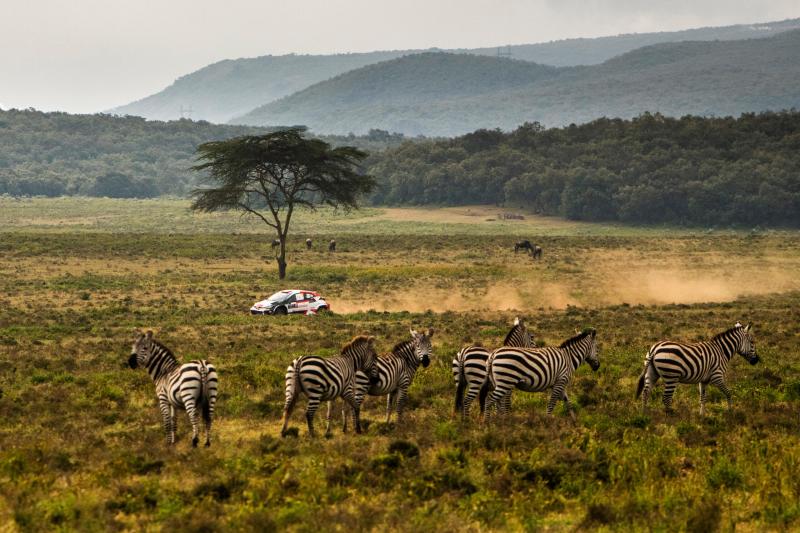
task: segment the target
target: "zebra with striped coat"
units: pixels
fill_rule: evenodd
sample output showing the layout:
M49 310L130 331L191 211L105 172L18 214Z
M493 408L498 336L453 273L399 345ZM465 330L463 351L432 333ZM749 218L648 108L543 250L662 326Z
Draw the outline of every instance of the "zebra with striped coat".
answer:
M574 408L570 402L566 390L575 371L583 362L587 362L594 372L600 367L595 329L590 328L565 341L558 347L524 348L505 347L494 350L487 363L487 380L484 386L487 390L492 389L484 414L484 420L488 420L489 413L499 405L504 396L515 388L529 392L539 392L553 388L547 404L547 414L551 416L558 400L563 400L574 419Z
M704 416L707 384L712 384L721 390L728 402L728 409L732 408L731 393L725 382L725 375L732 356L737 353L742 355L752 366L759 362L751 329L751 325L743 326L738 322L734 327L718 334L708 341L693 343L682 343L670 341L663 341L655 344L651 347L645 360L645 367L639 378L636 397L642 396L642 410L646 411L651 389L660 377L664 382L664 391L662 401L667 413L674 412L671 407L674 393L678 383L698 383L700 398L700 414Z
M370 376L360 370L356 375L356 402L360 407L366 395L379 396L387 395L386 422L390 421L392 409L396 410L398 423L402 417L403 409L407 400L408 390L414 378L420 363L425 369L430 365L431 339L434 333L434 328L429 328L426 332L419 333L415 330L410 330L411 340L403 341L395 345L391 353L377 358ZM344 430L347 430L347 416L344 412ZM330 404L327 418L330 422Z
M375 363L376 353L374 346L374 337L363 335L354 338L342 348L340 356L327 358L312 355L300 357L294 360L288 368L285 377L285 402L281 435L286 436L289 418L300 393L304 394L308 399L306 415L309 434L313 439L315 435L313 420L320 403L324 401L331 401L341 396L354 410L356 432L361 434L360 415L360 406L356 403L355 390L355 380L356 372L361 371L369 374ZM328 424L326 436L330 433L330 424Z
M461 349L456 355L452 362L452 370L456 386L455 405L455 414L460 413L463 420L468 416L471 404L482 389L487 377L487 361L491 353L489 349L476 345L470 345ZM532 336L528 331L524 321L517 317L511 329L504 340L503 346L524 347L528 348L536 346ZM510 409L511 392L502 401ZM483 412L483 402L481 402L481 412Z
M131 368L145 367L154 382L168 444L174 444L177 425L176 409L185 410L191 423L193 432L192 445L196 447L199 440L199 413L205 422L206 448L211 444L211 427L213 419L218 387L218 377L215 367L206 360L195 360L181 365L168 348L154 339L152 330L145 334L137 334L128 363Z

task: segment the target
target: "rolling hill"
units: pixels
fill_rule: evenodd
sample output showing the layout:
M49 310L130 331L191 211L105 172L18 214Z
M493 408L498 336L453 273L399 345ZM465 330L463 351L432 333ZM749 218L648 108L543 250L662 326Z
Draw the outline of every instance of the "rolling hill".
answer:
M239 124L305 124L317 133L361 133L375 127L413 135L444 136L457 135L480 128L511 128L530 120L553 126L584 122L603 116L629 118L648 111L671 115L736 115L740 113L800 107L800 30L792 30L769 38L728 41L666 43L644 47L593 66L553 68L504 58L441 53L415 54L352 71L256 109L232 122Z
M111 113L135 115L150 119L165 120L181 118L181 108L192 108L191 118L217 122L224 122L260 106L351 70L425 50L406 50L334 55L299 55L267 56L220 61L180 78L162 91L137 101L112 109ZM689 40L728 40L770 36L800 27L800 18L784 21L759 24L694 29L682 31L623 35L588 39L571 39L534 44L516 45L504 49L516 59L558 66L592 65L600 63L620 54L651 44ZM451 50L451 52L477 55L496 56L498 49L494 48Z

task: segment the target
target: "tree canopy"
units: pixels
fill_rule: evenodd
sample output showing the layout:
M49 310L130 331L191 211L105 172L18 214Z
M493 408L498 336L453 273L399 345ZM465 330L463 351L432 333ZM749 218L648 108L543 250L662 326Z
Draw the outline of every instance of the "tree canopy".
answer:
M294 209L299 206L313 208L322 204L346 209L357 208L362 197L373 190L375 183L374 178L359 171L361 162L368 154L352 146L332 147L323 140L304 138L300 129L287 129L263 135L245 136L227 140L204 143L197 148L199 163L192 168L197 171L207 172L215 187L194 190L192 209L202 211L237 210L253 215L275 230L280 245L276 258L281 279L286 276L285 245Z

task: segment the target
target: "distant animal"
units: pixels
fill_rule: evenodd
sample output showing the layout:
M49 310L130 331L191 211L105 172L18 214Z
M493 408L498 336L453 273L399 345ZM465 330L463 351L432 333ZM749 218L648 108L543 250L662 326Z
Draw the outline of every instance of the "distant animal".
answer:
M470 345L461 349L456 355L452 362L452 370L456 385L455 407L454 412L461 415L462 419L468 416L471 404L480 391L487 377L487 368L486 364L492 350L478 345ZM502 345L520 347L535 347L536 345L523 320L517 317L511 329L506 336ZM502 401L510 404L511 394L509 393Z
M533 246L529 240L520 240L522 241L517 241L514 246L514 252L516 253L520 250L526 250L530 252L534 251L533 250Z
M429 366L431 350L431 339L434 333L433 327L422 333L410 329L411 340L403 341L395 345L390 354L378 357L372 370L370 376L360 370L356 375L356 400L359 407L367 395L378 396L387 395L386 422L390 421L393 406L397 414L398 423L401 419L408 394L408 389L413 381L416 372L420 364L425 368ZM346 413L344 419L344 430L348 426Z
M331 252L335 252L336 248L336 242L334 239L331 239L330 243L329 241L328 251Z
M285 377L285 401L281 436L286 436L289 419L298 397L301 393L308 398L306 417L309 434L313 439L315 435L313 419L321 401L331 401L341 396L352 408L354 413L356 433L361 433L360 416L360 406L356 402L355 391L356 381L356 372L361 371L369 375L377 356L374 346L374 337L363 335L354 338L342 348L340 356L327 358L312 355L295 358L287 369ZM330 422L326 430L326 435L330 435Z
M531 255L534 260L541 259L542 255L542 248L537 245L533 245L533 247L531 251Z
M524 348L507 347L499 348L492 353L487 363L488 378L481 389L481 397L491 391L484 412L484 421L488 421L491 413L499 407L500 413L505 413L504 406L500 403L506 394L515 388L529 392L538 392L553 388L547 404L547 414L551 415L558 401L562 399L574 419L574 409L568 398L566 390L576 369L585 360L595 372L600 367L595 329L590 328L565 341L558 347Z
M313 249L312 248L312 239L308 238L307 238L305 242L306 244L306 248L309 250Z
M271 243L271 248L273 248L273 249L279 246L280 244L280 240L278 239L274 239Z
M651 347L645 360L645 368L639 378L636 397L642 396L642 410L646 409L651 389L660 377L664 382L663 405L668 413L672 412L671 406L674 392L678 383L698 383L700 398L700 413L704 416L707 384L712 384L721 390L728 402L728 409L732 408L731 393L726 384L724 379L731 357L736 353L741 354L752 366L759 362L751 329L751 325L743 326L738 322L734 327L716 335L711 340L695 343L684 343L669 341L663 341L655 344Z
M199 440L199 413L205 422L206 448L211 445L211 430L218 390L218 377L215 367L206 360L195 360L181 365L169 349L154 339L152 330L144 334L140 333L136 336L128 362L129 366L134 369L140 366L145 367L154 382L168 444L174 444L177 425L176 409L185 409L193 430L192 445L196 447Z

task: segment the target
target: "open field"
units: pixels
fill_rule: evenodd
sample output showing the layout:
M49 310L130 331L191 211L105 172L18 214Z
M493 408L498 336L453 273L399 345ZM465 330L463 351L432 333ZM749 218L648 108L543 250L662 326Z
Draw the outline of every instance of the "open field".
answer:
M525 221L489 221L500 209L479 207L444 209L372 209L348 215L324 211L299 217L291 247L287 285L317 289L331 301L335 314L313 317L253 317L245 313L252 303L279 288L267 243L272 236L232 215L193 216L184 201L0 200L0 530L212 530L226 527L237 530L576 530L776 530L800 528L800 329L800 233L787 231L747 232L619 227L528 216ZM371 397L364 416L371 422L365 435L335 433L332 439L307 440L301 405L292 419L300 437L278 438L285 365L299 353L332 354L355 333L370 332L386 352L413 327L435 327L433 364L419 372L410 393L410 411L402 426L383 424L383 400ZM569 390L579 409L576 423L558 409L555 417L545 417L545 396L516 393L511 419L490 430L450 418L454 388L450 371L451 356L467 341L499 344L516 314L526 317L538 340L554 345L587 325L599 330L601 367L597 374L582 366ZM654 399L650 416L642 416L632 395L648 345L665 337L700 340L739 321L752 321L762 364L752 367L737 357L727 377L734 392L734 411L727 413L720 392L711 390L709 416L699 417L697 388L682 385L676 396L677 416L666 417ZM210 450L190 448L186 420L179 419L179 443L171 450L164 445L152 384L144 372L125 368L134 328L149 328L182 359L206 357L220 368L221 389L214 443ZM535 263L510 249L518 236L542 245L545 259ZM330 237L338 240L337 254L322 251ZM316 248L308 253L301 242L310 235Z

